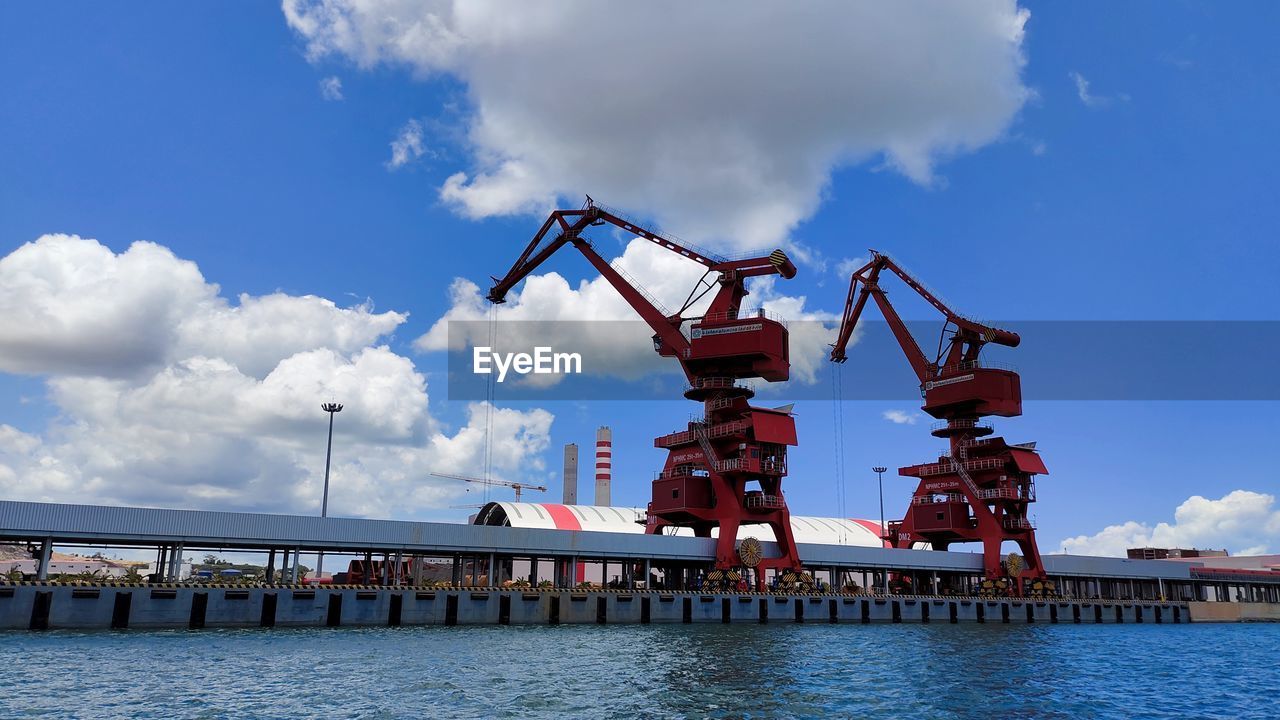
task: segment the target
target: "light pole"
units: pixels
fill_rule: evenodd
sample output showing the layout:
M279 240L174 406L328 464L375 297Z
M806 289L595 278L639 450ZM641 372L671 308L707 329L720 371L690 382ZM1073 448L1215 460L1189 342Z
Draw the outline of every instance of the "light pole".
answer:
M885 522L883 494L883 486L882 477L884 472L888 470L886 466L873 466L872 471L876 473L878 477L881 533L882 545L887 533ZM884 589L886 596L888 593L888 573L887 570L883 573L884 581Z
M329 491L329 485L334 415L343 409L343 405L338 403L330 402L322 404L322 409L329 414L329 424L323 492L321 517L326 519ZM317 555L316 579L319 580L323 567L323 549Z

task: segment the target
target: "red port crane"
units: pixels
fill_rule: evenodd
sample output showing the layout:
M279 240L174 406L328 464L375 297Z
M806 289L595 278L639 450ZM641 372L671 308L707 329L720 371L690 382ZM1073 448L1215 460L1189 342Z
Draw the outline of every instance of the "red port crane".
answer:
M994 427L981 420L985 416L1015 417L1021 414L1020 378L1016 372L984 361L979 355L988 342L1015 348L1021 341L1016 333L982 324L956 313L888 256L873 250L871 261L852 274L841 326L829 358L837 363L846 361L846 347L869 297L875 301L919 381L926 413L941 421L933 426L932 435L949 440L950 451L933 462L899 468L899 475L920 478L904 520L889 524L887 539L896 547L911 547L914 542L929 542L934 549L944 550L954 542L982 542L984 550L984 571L988 580L1021 595L1025 583L1037 590L1044 588L1045 575L1027 509L1035 499L1034 475L1048 473L1033 443L1009 444L1001 437L990 437ZM932 361L925 355L879 284L884 270L894 274L945 317L938 353ZM1025 557L1001 563L1001 546L1006 540L1016 543Z
M690 526L698 536L707 537L719 527L714 568L722 573L746 565L755 569L757 585L763 587L766 569L776 569L784 583L807 581L793 540L789 515L781 485L787 470L787 447L797 444L794 420L789 411L753 407L749 403L755 392L737 381L753 377L774 383L789 378L789 334L784 324L762 312L746 313L742 306L747 278L775 275L788 279L796 275L796 267L781 249L758 257L728 260L664 236L628 220L588 198L582 210L554 210L504 277L496 279L487 299L500 304L512 288L563 246L573 245L652 329L655 352L678 361L689 383L684 396L703 405L700 419L689 422L685 429L655 439L655 447L668 450L667 461L653 484L645 528L648 533L659 533L667 526ZM702 265L706 271L677 313L666 312L638 284L601 256L582 232L607 223ZM774 530L780 556L758 559L754 553L739 554L737 540L740 525L767 524ZM711 293L707 310L698 316L692 308Z

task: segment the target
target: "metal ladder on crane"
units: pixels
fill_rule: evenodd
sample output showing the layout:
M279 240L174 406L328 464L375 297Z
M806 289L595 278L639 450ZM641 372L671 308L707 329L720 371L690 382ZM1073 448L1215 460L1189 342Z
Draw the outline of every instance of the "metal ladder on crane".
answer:
M704 453L706 465L710 471L714 472L718 471L716 467L720 461L714 449L709 442L709 429L708 424L704 421L696 421L691 424L690 429L699 446Z

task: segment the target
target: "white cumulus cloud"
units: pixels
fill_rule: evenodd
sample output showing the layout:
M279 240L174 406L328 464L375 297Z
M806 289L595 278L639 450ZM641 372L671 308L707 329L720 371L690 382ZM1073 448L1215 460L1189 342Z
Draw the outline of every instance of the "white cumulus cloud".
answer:
M1082 104L1088 107L1097 109L1110 105L1113 99L1117 99L1127 102L1131 97L1126 93L1118 93L1113 97L1095 94L1091 89L1091 82L1078 72L1073 71L1067 74L1076 87L1077 95ZM1032 146L1034 154L1043 155L1043 142Z
M838 277L848 280L853 273L865 265L869 260L865 257L851 257L847 258L842 258L835 266L835 271Z
M1078 97L1083 104L1090 107L1095 107L1105 103L1105 98L1101 98L1094 95L1090 92L1090 82L1079 73L1074 71L1069 73L1069 77L1075 85Z
M470 406L463 427L450 428L431 414L426 378L382 341L406 319L401 312L374 313L368 303L349 309L315 296L241 296L233 306L190 262L153 243L137 243L118 255L94 240L49 234L0 259L0 370L43 375L58 416L47 429L35 433L0 424L0 497L31 500L307 512L319 508L327 418L318 405L332 398L346 405L336 420L330 511L337 515L419 515L441 507L466 489L429 476L432 470L465 474L481 473L487 453L494 476L516 479L541 472L553 416L541 410L488 409L482 402Z
M374 313L369 304L343 309L323 297L276 294L257 297L242 295L235 306L221 296L218 285L206 282L195 263L177 258L168 248L149 242L136 242L119 255L95 240L71 235L45 235L0 259L0 371L48 375L89 375L119 377L152 371L165 364L194 355L215 355L258 377L292 354L326 346L350 353L393 331L408 315L394 312Z
M1153 526L1144 522L1132 521L1110 526L1092 535L1082 535L1062 540L1059 552L1083 555L1124 556L1129 547L1162 547L1227 549L1234 554L1263 554L1280 550L1280 511L1274 495L1244 490L1235 490L1216 500L1193 495L1175 509L1173 522L1159 522Z
M917 423L919 419L919 413L908 412L896 409L884 410L882 414L883 419L887 420L895 424L904 424L913 425Z
M344 99L342 88L342 82L340 78L336 76L329 76L320 81L321 94L324 99L330 101L340 101Z
M1013 0L865 2L737 3L730 9L711 3L569 1L554 3L507 3L482 0L410 2L399 0L283 0L286 21L303 39L308 57L344 56L365 69L381 64L407 68L419 77L447 74L464 83L470 109L466 132L472 163L445 182L439 196L466 216L479 217L543 210L560 198L592 194L685 230L690 237L754 246L778 242L816 210L834 169L866 161L882 163L925 186L933 183L936 165L949 156L975 150L1001 137L1032 93L1022 82L1024 27L1030 15Z
M388 169L397 169L413 162L422 157L426 151L423 138L423 126L417 119L411 119L400 129L397 135L390 144L391 150L391 157L387 163Z
M173 352L177 358L199 354L214 355L232 361L239 369L255 377L260 377L275 368L280 361L296 353L318 348L328 348L343 353L352 353L391 333L408 318L408 314L390 311L375 314L369 301L346 309L339 307L331 300L315 296L293 296L278 292L261 296L240 295L234 307L220 297L186 317L180 324L178 342Z

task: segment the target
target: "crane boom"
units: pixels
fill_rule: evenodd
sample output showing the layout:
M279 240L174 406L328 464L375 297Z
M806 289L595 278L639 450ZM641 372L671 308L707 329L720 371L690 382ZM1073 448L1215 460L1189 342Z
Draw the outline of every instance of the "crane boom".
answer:
M496 278L486 298L496 304L504 303L509 292L522 280L565 245L573 245L649 326L666 349L664 353L680 358L689 356L689 341L680 330L681 323L689 319L681 315L692 302L670 316L640 287L599 254L592 243L581 235L588 227L609 224L644 238L657 245L706 267L709 273L720 273L722 290L713 298L707 316L735 317L745 293L742 282L744 278L776 274L788 279L796 275L796 267L780 249L762 256L728 260L695 249L636 224L597 205L588 198L587 206L578 210L555 210L546 220L508 272L501 278ZM693 379L689 369L685 367L686 376Z
M506 295L513 287L565 244L577 238L586 227L610 224L648 240L659 246L688 258L712 270L736 269L740 271L750 271L748 275L780 274L789 279L796 275L796 267L783 255L779 258L772 254L768 256L731 261L691 247L632 222L596 204L589 197L586 206L578 210L555 210L546 220L508 272L502 279L494 278L495 283L487 297L493 303L504 303ZM548 245L536 252L553 228L560 229Z
M852 273L842 322L829 358L835 362L845 362L848 343L864 309L868 296L874 299L921 384L934 380L944 368L964 362L975 362L983 345L990 342L1015 348L1021 340L1017 333L979 323L956 313L886 254L871 250L872 260ZM881 272L885 269L891 271L945 317L944 336L938 357L930 362L893 307L879 283ZM955 326L956 330L948 343L945 337L948 326Z

